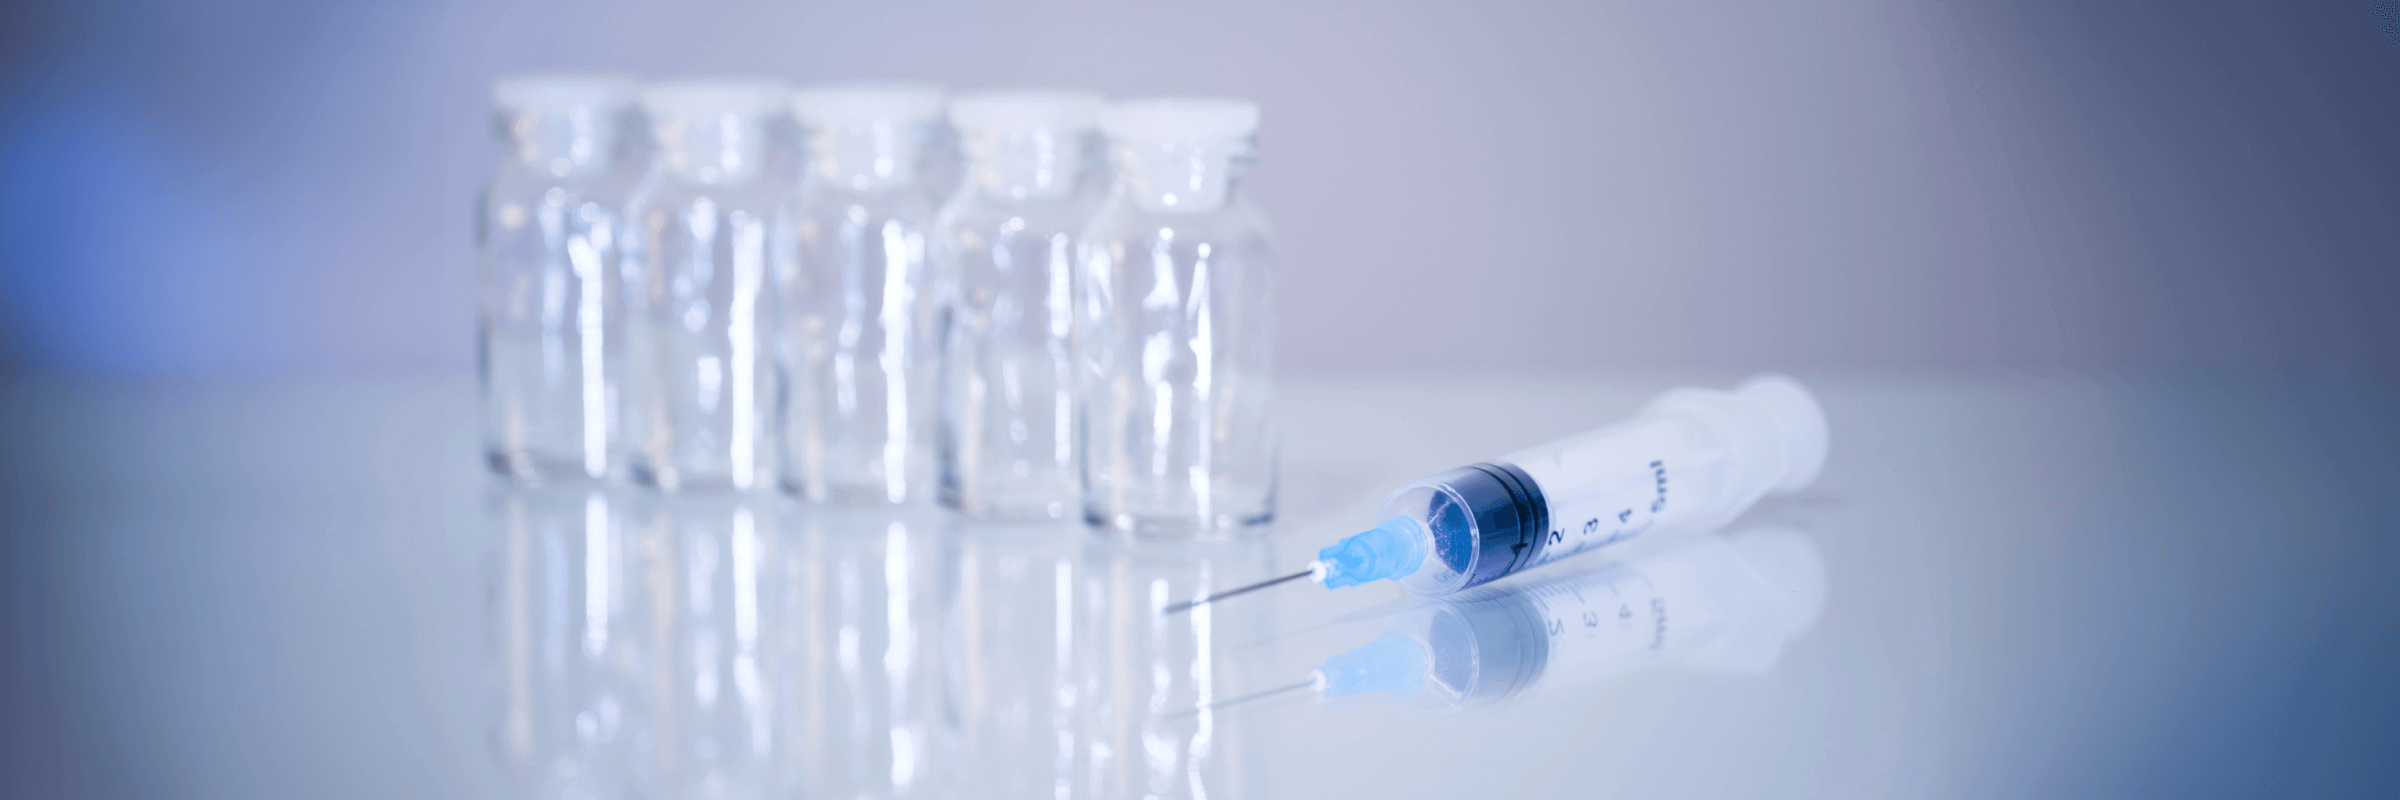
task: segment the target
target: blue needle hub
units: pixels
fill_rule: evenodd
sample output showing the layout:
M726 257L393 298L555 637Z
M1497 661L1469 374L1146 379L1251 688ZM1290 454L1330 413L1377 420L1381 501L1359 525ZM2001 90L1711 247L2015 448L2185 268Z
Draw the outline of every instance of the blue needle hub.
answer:
M1324 571L1323 584L1328 588L1342 588L1388 578L1400 578L1415 573L1423 564L1427 556L1426 535L1422 526L1412 518L1401 516L1389 519L1375 528L1346 538L1319 551L1318 560Z

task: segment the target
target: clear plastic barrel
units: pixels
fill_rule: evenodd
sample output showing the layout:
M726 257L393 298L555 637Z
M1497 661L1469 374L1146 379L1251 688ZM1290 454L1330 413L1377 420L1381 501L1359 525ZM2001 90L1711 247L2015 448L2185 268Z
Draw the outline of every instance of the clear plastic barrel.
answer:
M1663 527L1706 529L1725 524L1767 494L1795 491L1812 482L1826 453L1826 422L1812 395L1792 378L1772 374L1753 377L1732 392L1684 388L1662 394L1632 420L1509 456L1505 461L1475 464L1403 485L1383 506L1378 527L1320 551L1321 580L1333 588L1389 577L1419 596L1442 596ZM1394 558L1423 562L1412 569Z

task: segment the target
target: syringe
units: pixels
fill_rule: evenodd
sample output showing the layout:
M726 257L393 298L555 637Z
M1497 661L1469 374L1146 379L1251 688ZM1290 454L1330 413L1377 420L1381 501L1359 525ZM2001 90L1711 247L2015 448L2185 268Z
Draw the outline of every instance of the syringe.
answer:
M1706 530L1730 521L1766 494L1795 492L1812 482L1825 461L1828 434L1824 414L1809 390L1787 375L1765 374L1750 377L1733 391L1681 388L1659 395L1631 420L1488 462L1470 465L1404 484L1383 503L1378 526L1325 547L1305 571L1168 606L1166 614L1303 577L1335 589L1391 578L1417 596L1442 597L1590 549L1618 542L1662 526Z

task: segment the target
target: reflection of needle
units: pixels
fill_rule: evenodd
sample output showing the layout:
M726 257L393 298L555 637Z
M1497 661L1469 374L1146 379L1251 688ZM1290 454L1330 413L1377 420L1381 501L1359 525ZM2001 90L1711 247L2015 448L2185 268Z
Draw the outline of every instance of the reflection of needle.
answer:
M1313 680L1267 690L1224 701L1201 706L1168 715L1164 719L1176 719L1196 715L1202 711L1220 709L1244 702L1299 689L1314 687L1317 683Z
M1178 603L1167 606L1162 610L1162 614L1173 614L1182 612L1199 605L1312 575L1315 570L1311 569L1272 579L1188 601Z

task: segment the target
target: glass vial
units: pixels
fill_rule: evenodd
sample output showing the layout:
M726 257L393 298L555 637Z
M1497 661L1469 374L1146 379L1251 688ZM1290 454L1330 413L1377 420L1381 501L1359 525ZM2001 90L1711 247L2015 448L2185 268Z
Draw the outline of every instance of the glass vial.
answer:
M482 288L478 361L486 458L493 472L528 481L608 477L619 431L617 371L624 349L620 290L614 282L623 231L618 211L631 182L618 157L620 126L632 103L632 80L603 74L507 77L494 85L497 131L510 150L480 199L477 232Z
M1273 279L1267 220L1243 195L1239 179L1259 117L1255 103L1233 99L1161 99L1111 105L1101 119L1119 175L1113 192L1085 229L1079 242L1078 333L1081 358L1083 507L1088 523L1142 537L1213 537L1269 521L1275 513L1278 440L1272 414Z
M814 503L901 504L927 500L934 483L935 323L926 267L926 234L933 218L933 203L920 178L920 161L942 105L940 89L920 86L860 86L802 90L792 103L803 131L807 161L799 195L783 212L778 245L786 350L792 384L783 431L786 490Z
M772 81L718 80L663 84L643 91L642 106L650 117L657 150L655 164L627 207L634 228L625 270L634 390L627 417L633 479L668 490L719 489L746 491L773 485L776 459L773 427L783 382L773 340L779 313L768 254L770 218L782 192L766 167L772 118L782 114L788 91Z
M1096 201L1096 123L1102 98L1084 92L998 92L958 98L949 113L967 159L966 182L942 210L934 228L933 251L943 329L940 499L946 506L986 519L1065 519L1076 511L1081 491L1075 466L1073 334L1074 241Z

